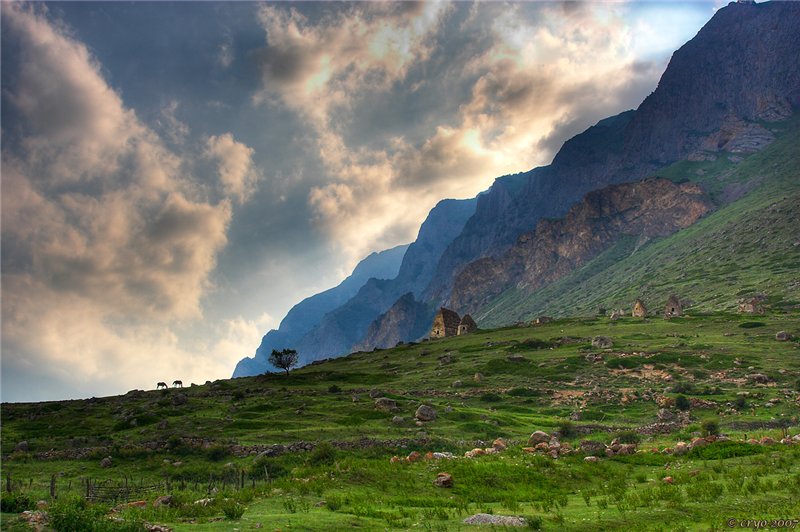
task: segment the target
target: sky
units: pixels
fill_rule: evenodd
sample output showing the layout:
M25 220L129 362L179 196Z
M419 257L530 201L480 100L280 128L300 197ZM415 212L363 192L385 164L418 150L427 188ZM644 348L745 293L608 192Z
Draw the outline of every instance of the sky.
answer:
M718 2L537 2L423 3L78 2L36 3L2 2L2 388L2 401L39 401L118 394L180 379L186 384L229 377L238 359L253 355L262 337L299 300L337 284L369 253L412 241L428 211L442 198L470 198L490 186L495 177L548 164L562 142L605 117L634 108L655 88L672 52L696 34L722 3Z

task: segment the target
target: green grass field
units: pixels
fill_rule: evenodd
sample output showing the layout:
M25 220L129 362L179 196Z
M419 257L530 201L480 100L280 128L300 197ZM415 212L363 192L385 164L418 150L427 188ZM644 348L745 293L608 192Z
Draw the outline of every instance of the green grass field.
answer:
M132 392L124 396L75 401L3 405L2 474L13 490L3 495L4 510L20 510L39 499L48 500L51 479L55 478L57 500L48 509L64 530L90 522L93 530L141 529L140 522L160 523L176 530L246 530L260 525L271 530L417 529L466 530L463 519L478 512L526 517L530 527L548 530L712 530L726 528L725 519L800 518L800 445L756 445L741 440L797 435L800 391L800 343L774 339L780 329L800 336L800 314L779 307L762 316L693 313L675 320L592 317L565 319L538 326L504 328L345 357L282 374L215 382L179 390ZM586 439L609 443L616 435L639 440L639 453L586 463L580 453L554 458L522 451L534 430L562 433L561 441L577 446ZM83 493L86 479L160 486L143 496L149 507L113 513L118 522L107 521L111 502L83 507L74 498ZM714 443L678 457L659 451L700 434L705 421L715 421L731 441ZM647 434L659 410L681 395L690 401L689 420L665 433ZM412 450L453 452L458 459L389 463L392 456L406 457ZM464 459L465 450L489 446L498 436L507 440L509 449L499 454ZM307 442L312 449L258 457L268 445ZM417 425L413 413L421 403L435 407L438 419ZM3 530L28 530L14 513L2 513ZM378 411L371 396L395 399L399 412ZM615 345L605 350L591 348L592 336L609 336ZM173 507L153 508L149 503L167 493L174 495ZM452 488L434 487L437 472L453 474ZM193 503L202 498L214 498L207 507ZM28 451L13 450L20 441L27 441ZM110 468L99 464L110 455Z

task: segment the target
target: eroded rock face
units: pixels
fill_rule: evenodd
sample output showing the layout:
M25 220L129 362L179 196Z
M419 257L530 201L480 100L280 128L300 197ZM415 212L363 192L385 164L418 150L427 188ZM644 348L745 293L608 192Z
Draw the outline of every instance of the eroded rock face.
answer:
M482 258L470 264L457 276L449 304L460 312L474 312L505 290L513 287L530 291L561 278L575 269L584 265L625 235L639 235L647 238L666 236L691 225L711 210L711 204L705 197L699 186L691 183L676 184L666 179L649 179L641 182L610 186L587 194L582 201L571 208L564 218L553 220L541 220L534 231L521 235L514 246L499 258Z

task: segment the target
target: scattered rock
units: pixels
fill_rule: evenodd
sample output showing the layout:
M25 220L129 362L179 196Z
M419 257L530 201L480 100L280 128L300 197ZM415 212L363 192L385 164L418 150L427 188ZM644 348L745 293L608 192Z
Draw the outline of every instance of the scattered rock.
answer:
M21 452L28 452L29 450L29 444L27 440L24 440L17 443L14 448L14 451Z
M604 454L606 447L604 443L598 441L588 440L584 440L580 442L579 448L581 452L589 454L594 455Z
M591 463L600 461L598 460L600 459L596 456L586 456L584 459L585 462L589 462Z
M169 427L169 423L167 419L163 419L165 420L160 421L157 427L160 430L164 430L168 428Z
M768 376L764 374L756 373L752 373L754 374L747 375L747 378L751 380L752 382L760 384L767 384L770 380Z
M477 448L473 449L473 450L465 452L465 457L468 458L473 458L479 456L485 455L486 454L484 450L485 449Z
M188 401L188 397L184 394L182 393L173 394L171 399L174 406L179 406L184 405L189 402Z
M442 366L451 364L454 362L454 358L451 353L447 353L437 358L438 361L441 367Z
M167 506L171 506L173 502L173 497L170 495L164 495L166 496L161 496L156 499L153 503L153 507Z
M212 503L213 503L214 499L212 498L204 498L198 500L193 503L194 505L203 506L207 506Z
M422 459L422 455L418 452L417 451L413 451L406 457L406 461L411 462L416 462L421 460Z
M392 419L392 423L398 425L399 425L403 424L405 420L404 419L403 417L395 415Z
M663 408L658 411L657 416L660 421L664 422L668 422L673 421L676 417L675 413L665 408Z
M527 360L523 355L515 354L513 355L509 355L507 356L507 360L511 362L524 362Z
M776 333L775 338L778 341L787 341L791 338L789 334L785 331L780 331Z
M513 516L508 516L480 513L464 519L463 523L469 525L482 525L505 526L509 526L522 527L527 526L527 522L524 518Z
M762 445L772 445L776 443L775 440L767 436L763 436L758 442Z
M607 349L613 347L613 343L612 339L606 336L597 336L592 339L591 344L593 348L602 349Z
M549 442L551 438L550 435L542 431L534 431L529 438L529 445L535 446L540 443L545 443Z
M479 373L475 373L475 374L473 378L474 382L482 382L484 378L483 374Z
M573 421L578 421L582 420L583 415L581 411L575 411L570 414L569 419Z
M452 387L457 388L461 387L463 386L463 382L461 380L457 380L452 383Z
M401 461L401 460L398 456L394 455L396 456L392 456L391 460L390 458L390 463L397 463Z
M380 398L383 394L384 393L379 390L373 389L369 391L369 394L370 398L375 399Z
M396 412L400 410L395 400L389 398L383 397L375 399L374 404L376 409L383 411L390 412Z
M501 438L496 438L498 439L495 439L492 445L493 448L499 451L504 451L507 447L507 445L505 441Z
M112 459L109 455L100 461L100 465L101 467L106 468L111 467L112 463Z
M423 404L419 406L415 413L415 418L420 421L427 422L435 420L437 416L436 412L431 406Z
M697 437L692 439L691 443L689 444L689 448L692 449L697 447L701 447L707 445L708 442L703 438L702 438Z
M433 482L435 486L443 488L453 488L453 478L451 474L443 472L438 473L436 478Z
M675 455L683 455L687 453L690 449L689 445L684 442L681 441L676 444L673 452L674 452Z
M662 481L667 484L673 484L674 482L674 481L673 477L669 476L662 478Z

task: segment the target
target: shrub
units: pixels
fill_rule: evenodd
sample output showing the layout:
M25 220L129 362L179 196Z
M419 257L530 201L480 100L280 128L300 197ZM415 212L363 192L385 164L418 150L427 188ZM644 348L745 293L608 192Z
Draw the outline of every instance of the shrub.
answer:
M684 394L688 393L689 395L695 391L693 384L688 382L681 381L672 386L671 391L673 393Z
M245 507L234 500L225 500L221 505L221 509L226 519L231 520L239 520L243 515L245 511Z
M331 393L339 393L341 392L341 388L338 385L334 384L330 386L329 385L328 392Z
M262 480L272 479L273 480L287 475L288 471L279 463L272 458L265 456L259 456L253 463L248 473L251 478Z
M616 437L621 443L630 444L638 444L641 440L641 436L636 432L632 430L628 430L617 433Z
M232 396L233 400L237 401L241 401L245 398L245 394L242 390L237 390L233 392Z
M562 421L558 426L558 431L560 438L572 438L577 436L578 432L574 424L570 421Z
M541 393L539 390L531 388L518 387L512 389L508 391L508 395L515 397L535 397L541 395Z
M23 492L13 492L9 493L4 491L0 500L0 510L5 513L20 513L27 510L31 510L35 509L35 502L31 496Z
M742 409L746 407L747 405L747 401L745 396L744 395L740 395L735 398L734 405L735 405L737 409Z
M765 326L765 323L761 322L744 322L740 324L739 323L739 328L756 328Z
M480 400L486 402L498 402L502 401L502 397L499 395L495 393L491 392L486 392L488 393L484 393L480 396Z
M691 405L689 400L683 395L678 395L675 399L675 406L680 410L685 411L690 409Z
M336 456L336 450L329 442L322 442L316 446L309 456L309 462L314 465L331 465L334 463Z
M715 435L713 436L719 435L720 429L719 424L717 420L706 420L701 423L701 435L706 436Z
M230 454L230 450L226 447L221 445L216 445L211 447L207 450L207 454L208 458L212 461L219 461L221 460Z

